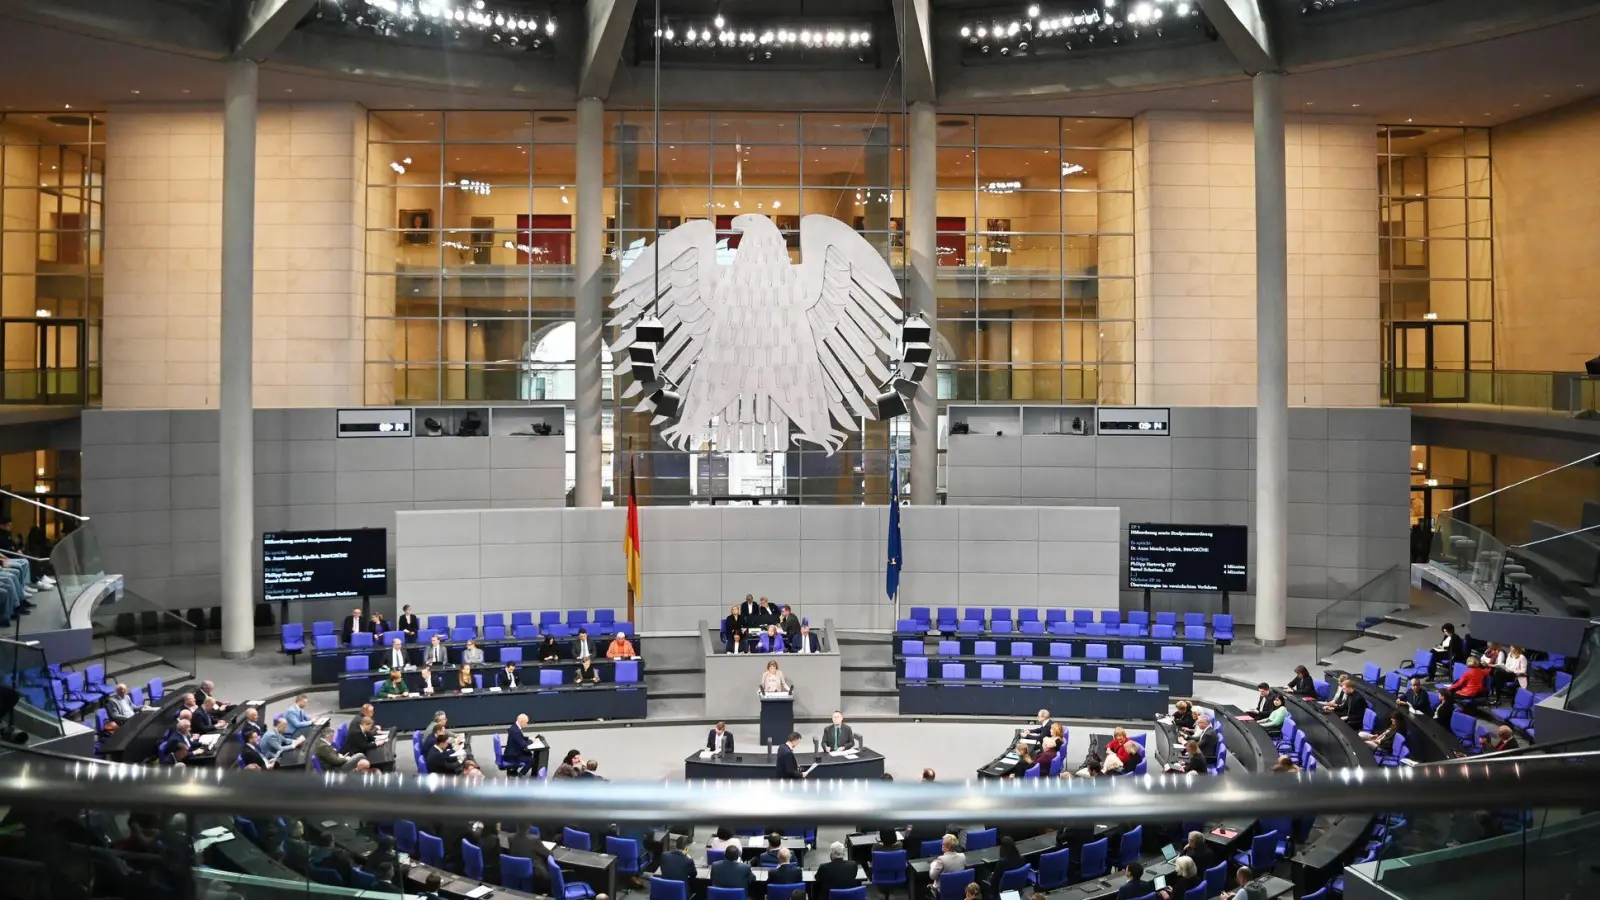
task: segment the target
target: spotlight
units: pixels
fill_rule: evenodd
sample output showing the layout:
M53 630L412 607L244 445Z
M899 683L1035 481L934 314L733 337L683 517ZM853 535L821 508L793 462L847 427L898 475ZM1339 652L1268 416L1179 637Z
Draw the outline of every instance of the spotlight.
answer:
M653 404L655 414L667 418L673 418L678 415L681 403L681 396L675 391L664 386L650 395L649 400Z
M888 389L878 395L875 402L877 418L883 421L907 414L907 409L904 397L894 389Z

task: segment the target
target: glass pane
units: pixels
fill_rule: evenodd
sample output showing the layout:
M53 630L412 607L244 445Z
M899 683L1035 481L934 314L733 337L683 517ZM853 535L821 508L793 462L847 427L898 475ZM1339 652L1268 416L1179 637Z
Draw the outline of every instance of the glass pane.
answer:
M979 189L994 192L1026 190L1059 190L1061 183L1061 153L1054 149L1034 149L982 148L977 151L977 181Z
M445 139L452 142L510 141L525 142L532 141L534 132L533 113L526 111L465 111L446 113Z
M1491 202L1487 199L1467 199L1468 237L1489 239L1492 235L1492 215Z
M979 144L987 146L1018 147L1057 147L1059 143L1059 121L1056 117L980 116L977 122L977 136Z
M1491 193L1491 164L1488 159L1470 158L1465 161L1465 168L1467 183L1466 194L1473 197L1489 197Z
M369 141L439 141L442 136L442 116L436 112L374 111L369 115Z
M800 183L800 148L794 145L718 145L712 148L712 178L715 185L753 185L794 186Z
M538 142L574 145L577 140L577 126L575 114L570 111L536 112L534 126L534 140Z
M898 115L884 114L808 113L801 116L802 141L807 145L864 144L902 145L903 141L901 119Z
M1061 120L1061 147L1079 147L1131 149L1133 145L1132 121L1125 119L1070 118Z
M791 114L742 113L718 113L713 116L711 124L713 142L721 143L769 143L794 144L798 141L800 130L798 116Z
M1490 155L1490 147L1491 133L1490 129L1475 128L1467 130L1465 137L1465 151L1468 156L1481 157L1486 157Z
M1061 194L1057 192L1033 191L1018 191L986 189L978 192L977 226L979 231L995 233L1027 232L1038 233L1058 233L1061 229Z
M1484 240L1471 240L1467 242L1468 252L1468 277L1476 279L1487 279L1492 277L1493 273L1492 250L1491 242Z
M972 116L950 115L940 115L936 121L936 140L939 147L953 146L970 147L975 144L976 133Z

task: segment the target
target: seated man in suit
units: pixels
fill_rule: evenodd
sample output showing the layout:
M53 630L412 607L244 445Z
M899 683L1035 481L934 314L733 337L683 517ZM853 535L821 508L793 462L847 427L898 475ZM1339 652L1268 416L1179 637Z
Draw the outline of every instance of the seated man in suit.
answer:
M508 776L515 777L525 774L534 761L531 739L526 735L524 730L529 723L529 717L525 714L519 714L514 722L508 729L502 755L507 771Z
M377 864L372 871L376 879L375 883L367 890L381 893L400 894L401 890L395 880L395 864L390 862L383 862Z
M352 612L344 621L342 632L343 642L346 646L350 645L353 633L370 633L371 627L363 616L360 608L354 608Z
M754 886L755 880L750 866L742 862L740 847L731 844L724 850L723 859L713 862L710 867L709 885L713 887L742 889L748 891Z
M1034 724L1026 730L1025 737L1030 737L1037 741L1041 741L1045 737L1050 735L1054 722L1048 709L1039 709Z
M320 765L322 770L326 772L354 772L359 764L366 760L362 754L342 754L333 747L326 737L319 737L312 748L312 756Z
M416 641L420 630L420 622L419 617L412 613L410 605L404 605L397 622L398 629L404 633L406 641Z
M291 735L310 727L313 723L313 719L306 710L308 699L307 695L301 694L296 696L293 705L283 713L283 717L287 722L288 730Z
M401 639L394 638L389 649L383 657L383 666L391 670L403 670L409 661Z
M1196 727L1193 737L1208 766L1216 766L1217 760L1219 738L1209 715L1203 714L1197 717Z
M521 685L519 674L514 662L507 661L498 675L498 686L505 690L514 690Z
M193 693L197 704L203 706L207 698L211 698L214 702L214 713L225 713L233 706L215 698L215 683L206 679Z
M714 728L709 731L705 749L727 756L735 753L735 743L733 735L728 730L725 722L719 721Z
M848 859L845 844L836 841L831 844L829 850L829 861L819 867L815 875L815 887L819 900L830 897L830 892L837 889L841 890L852 889L858 886L858 865L854 860ZM893 836L892 828L889 835Z
M777 624L784 637L789 650L793 652L799 648L799 639L801 628L801 621L789 605L784 605L781 610Z
M777 865L768 874L768 884L801 884L803 880L803 875L799 866L793 863L791 851L787 848L778 848L776 855Z
M439 634L431 635L429 646L425 649L422 663L427 666L444 666L449 664L448 650L443 643Z
M1413 715L1422 716L1428 716L1432 714L1433 706L1433 696L1424 686L1421 677L1412 677L1409 681L1407 690L1402 693L1399 698L1400 703L1410 708Z
M369 716L363 716L360 722L347 730L344 745L346 753L368 755L377 749L377 730L373 719Z
M436 732L433 745L428 750L425 757L428 772L432 774L460 774L462 770L462 761L451 751L449 731L441 729Z
M299 740L291 736L287 721L281 716L274 719L271 730L261 737L258 748L264 757L270 762L275 761L280 754L298 745Z
M573 659L579 661L592 657L592 649L586 628L581 628L571 643L571 655Z
M260 721L259 709L253 706L247 708L245 712L245 719L241 727L241 734L249 732L254 732L259 736L265 731Z
M696 877L697 871L694 862L685 852L689 838L685 835L673 835L670 847L661 857L658 863L658 875L662 878L691 884Z
M1343 719L1354 731L1359 732L1364 728L1364 715L1368 707L1365 698L1356 692L1354 681L1346 681L1343 686L1345 694L1347 695Z
M791 649L795 652L804 654L821 653L820 639L812 633L809 625L802 625L795 646Z
M1139 861L1134 860L1127 866L1127 880L1119 889L1116 895L1116 900L1139 900L1152 892L1152 883L1143 879L1144 867Z
M265 758L259 749L260 731L245 731L242 735L244 743L240 750L240 761L241 767L247 767L253 765L261 769L272 768L276 763Z
M773 831L766 836L767 847L758 857L756 865L768 868L780 865L779 854L782 842L782 835Z
M822 747L826 750L842 750L851 749L855 744L855 738L852 727L844 723L842 711L834 710L831 717L832 724L825 728L822 738Z

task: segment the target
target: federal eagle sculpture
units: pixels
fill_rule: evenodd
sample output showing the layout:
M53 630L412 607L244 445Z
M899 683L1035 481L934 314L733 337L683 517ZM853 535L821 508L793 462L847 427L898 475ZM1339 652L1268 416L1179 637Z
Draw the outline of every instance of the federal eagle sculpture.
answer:
M662 235L653 246L644 247L620 275L612 305L620 332L613 355L632 350L635 357L652 356L648 380L635 379L622 398L642 397L635 411L656 413L652 424L668 423L661 436L678 450L695 450L697 439L711 434L719 451L783 451L791 441L814 444L831 452L841 447L862 418L885 417L883 400L894 406L893 389L914 391L917 378L904 378L899 283L877 250L842 221L822 215L805 215L800 222L800 263L792 264L784 236L766 215L746 214L733 217L731 227L741 235L731 265L719 264L716 230L710 220L689 221ZM670 386L674 410L660 403L661 385ZM652 334L642 353L637 338Z

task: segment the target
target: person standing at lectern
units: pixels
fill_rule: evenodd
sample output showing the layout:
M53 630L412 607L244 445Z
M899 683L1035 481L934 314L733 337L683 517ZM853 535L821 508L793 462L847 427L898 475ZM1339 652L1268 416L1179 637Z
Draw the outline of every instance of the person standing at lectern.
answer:
M832 724L825 729L822 739L822 745L824 749L832 751L850 749L856 744L853 729L845 723L842 711L836 710L832 713Z
M734 752L735 746L734 737L727 729L725 722L719 721L714 728L709 731L706 746L707 750L725 755L730 755Z
M776 764L779 779L784 780L800 779L805 777L799 766L794 750L800 740L801 735L797 732L791 732L786 742L778 747Z
M792 691L792 687L779 668L778 663L774 660L767 663L765 671L761 676L758 688L760 693L764 695L770 693L788 693Z

